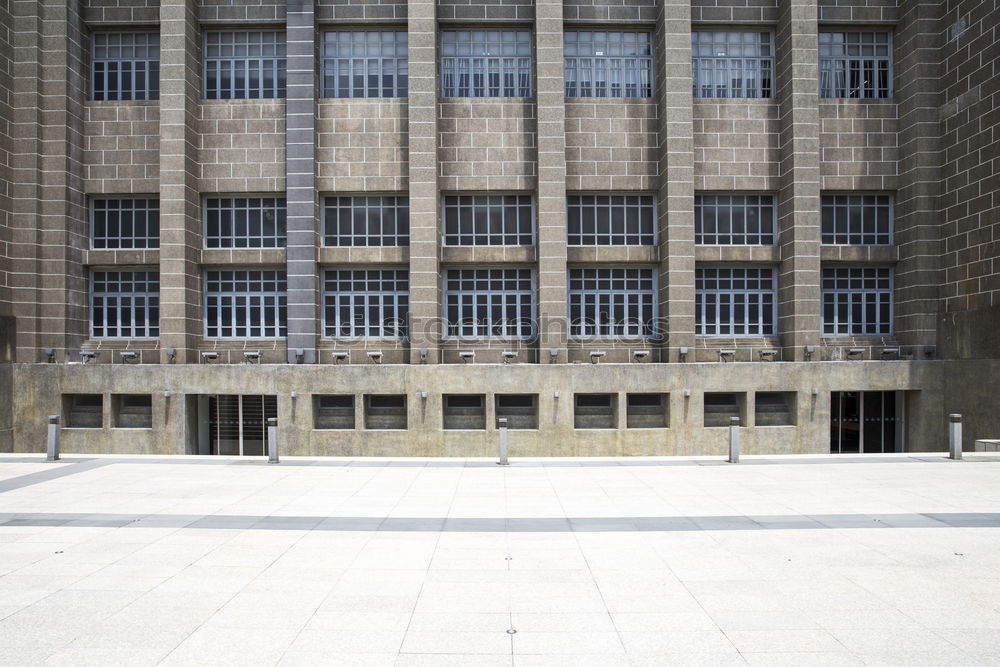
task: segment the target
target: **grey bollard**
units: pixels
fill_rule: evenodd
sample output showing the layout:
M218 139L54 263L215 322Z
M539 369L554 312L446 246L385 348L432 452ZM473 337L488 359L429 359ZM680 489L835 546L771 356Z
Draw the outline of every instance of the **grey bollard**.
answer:
M59 439L60 435L59 424L59 415L50 415L48 418L48 428L47 451L46 461L57 461L60 459L59 446Z
M962 414L949 414L949 458L955 460L962 460Z
M730 417L729 436L729 453L728 462L733 463L738 463L740 456L739 433L740 417Z
M499 464L504 466L509 465L508 458L508 422L507 418L498 418L499 438Z
M277 418L267 418L267 425L268 464L279 464L279 448L278 439Z

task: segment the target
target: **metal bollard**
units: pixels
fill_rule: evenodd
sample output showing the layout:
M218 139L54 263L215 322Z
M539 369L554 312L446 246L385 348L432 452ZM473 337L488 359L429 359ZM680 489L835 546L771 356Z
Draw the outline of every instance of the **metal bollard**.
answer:
M59 448L60 428L59 430L59 415L50 415L48 418L48 427L47 454L46 461L57 461L60 459Z
M278 439L277 418L267 418L267 425L268 464L279 464L279 450Z
M730 417L729 436L729 455L728 462L733 463L738 463L740 457L739 434L740 417Z
M508 418L498 418L499 438L499 460L498 464L504 466L509 465L508 458Z
M955 460L962 460L962 414L949 414L949 458Z

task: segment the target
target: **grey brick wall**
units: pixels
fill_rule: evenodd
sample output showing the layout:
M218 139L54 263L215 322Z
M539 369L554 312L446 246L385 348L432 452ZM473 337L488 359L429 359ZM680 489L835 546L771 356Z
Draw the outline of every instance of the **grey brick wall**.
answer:
M407 136L407 106L404 100L370 99L326 99L318 101L316 113L316 159L317 187L320 192L405 192L407 188L408 141Z
M443 191L472 190L533 190L535 185L537 154L535 138L536 134L535 105L531 100L518 100L444 99L439 103L438 142L439 184Z
M84 138L84 167L85 189L88 194L109 193L145 193L159 191L159 105L154 101L141 103L90 102L85 105Z

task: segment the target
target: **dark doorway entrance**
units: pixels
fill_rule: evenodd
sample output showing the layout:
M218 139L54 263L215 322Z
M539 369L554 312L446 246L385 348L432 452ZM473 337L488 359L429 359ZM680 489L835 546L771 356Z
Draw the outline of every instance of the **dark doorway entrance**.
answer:
M277 397L272 395L210 395L208 399L208 431L209 453L219 455L267 456L266 435L267 418L277 418Z
M902 440L900 436L901 418L897 410L897 392L831 392L831 453L889 453L902 451Z

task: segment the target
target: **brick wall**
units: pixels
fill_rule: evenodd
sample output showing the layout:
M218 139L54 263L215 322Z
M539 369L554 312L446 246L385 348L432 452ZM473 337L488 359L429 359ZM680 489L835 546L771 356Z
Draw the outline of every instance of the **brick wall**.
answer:
M532 20L535 15L534 3L530 0L439 0L437 4L438 19L475 20L489 19L502 20Z
M700 99L694 101L693 112L695 187L698 191L714 190L729 191L772 191L778 188L777 178L780 174L780 133L777 103L771 100L738 100Z
M533 190L536 184L536 164L537 160L535 106L532 100L445 99L439 103L440 117L438 124L439 147L438 151L440 186L443 191L474 190Z
M692 23L752 23L757 22L776 23L778 19L778 0L691 0Z
M599 21L651 22L657 19L657 3L653 0L568 0L564 5L564 16L566 20Z
M317 189L321 192L405 192L407 188L407 106L405 100L341 100L325 99L318 102L316 126Z
M84 106L85 117L84 126L84 177L87 182L85 187L88 194L107 193L147 193L159 191L159 108L157 102L125 103L90 102Z
M200 138L198 160L201 170L200 191L207 193L283 192L285 188L285 103L280 100L227 100L223 101L204 101L199 105L200 115L197 125Z
M598 99L570 99L565 103L567 191L606 190L654 190L658 173L658 124L656 103L648 100Z
M822 188L826 190L894 190L897 185L897 163L898 159L896 105L894 100L847 100L825 101L819 103L820 125L820 168Z

